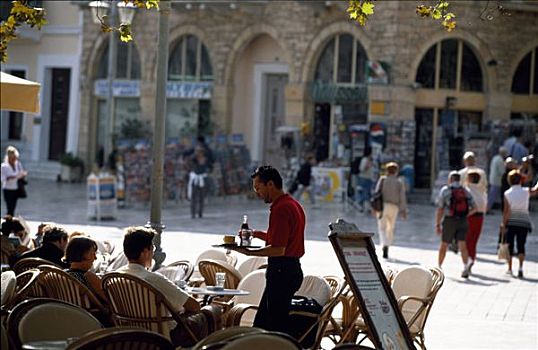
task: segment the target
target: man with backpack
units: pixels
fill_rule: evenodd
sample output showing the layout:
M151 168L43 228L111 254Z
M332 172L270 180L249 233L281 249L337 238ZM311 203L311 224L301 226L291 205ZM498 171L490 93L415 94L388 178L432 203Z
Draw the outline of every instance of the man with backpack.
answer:
M456 239L461 254L464 267L460 277L469 278L468 252L466 245L466 234L468 229L467 216L472 215L476 212L475 205L471 195L460 183L461 175L456 171L451 171L449 175L448 182L441 190L438 198L435 222L436 228L436 233L442 237L438 256L438 265L441 266L445 258L448 246L453 239Z

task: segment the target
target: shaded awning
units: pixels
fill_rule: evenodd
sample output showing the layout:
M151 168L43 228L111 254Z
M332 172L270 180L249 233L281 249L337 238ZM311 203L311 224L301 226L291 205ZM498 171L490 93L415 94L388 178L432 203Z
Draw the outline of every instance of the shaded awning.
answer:
M12 111L34 113L39 113L40 110L39 105L39 100L40 84L11 75L4 72L0 72L0 109Z

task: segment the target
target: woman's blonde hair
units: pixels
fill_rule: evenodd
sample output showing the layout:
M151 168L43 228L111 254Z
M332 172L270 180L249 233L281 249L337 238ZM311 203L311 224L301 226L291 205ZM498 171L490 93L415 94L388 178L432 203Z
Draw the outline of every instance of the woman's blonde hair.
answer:
M14 155L18 160L19 156L19 153L17 149L13 146L11 145L6 148L5 158L4 161L6 162L8 161L8 157Z

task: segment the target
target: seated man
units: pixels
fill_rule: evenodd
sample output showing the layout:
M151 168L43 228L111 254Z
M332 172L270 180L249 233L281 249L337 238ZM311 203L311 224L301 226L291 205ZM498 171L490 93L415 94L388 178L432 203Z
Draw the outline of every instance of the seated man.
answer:
M170 304L176 307L176 312L193 313L186 321L193 332L201 339L215 330L215 320L221 315L213 315L221 312L216 308L214 309L210 306L201 310L200 305L197 300L193 298L183 290L178 287L171 281L161 274L152 272L147 270L151 265L154 251L153 238L155 234L154 230L143 227L130 227L125 230L123 246L125 255L130 263L117 271L128 273L144 280L149 283L161 292ZM170 331L170 337L175 346L192 346L195 342L189 337L187 332L183 327L174 325L175 328Z
M42 246L31 251L25 253L20 256L19 259L30 258L39 258L47 260L63 268L68 268L69 264L62 260L68 241L68 234L66 230L59 226L52 224L44 227L43 232L43 242Z

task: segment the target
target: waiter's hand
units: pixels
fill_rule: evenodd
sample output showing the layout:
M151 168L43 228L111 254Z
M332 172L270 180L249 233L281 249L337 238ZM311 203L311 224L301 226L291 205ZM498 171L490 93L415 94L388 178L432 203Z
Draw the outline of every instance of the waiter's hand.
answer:
M246 247L236 246L232 246L227 249L233 250L237 252L248 256L250 252L249 251Z

